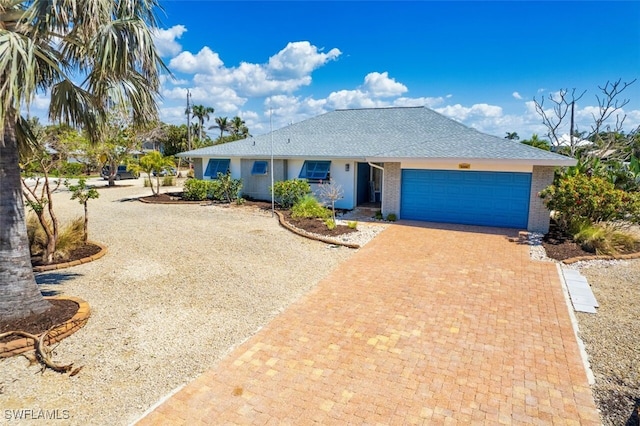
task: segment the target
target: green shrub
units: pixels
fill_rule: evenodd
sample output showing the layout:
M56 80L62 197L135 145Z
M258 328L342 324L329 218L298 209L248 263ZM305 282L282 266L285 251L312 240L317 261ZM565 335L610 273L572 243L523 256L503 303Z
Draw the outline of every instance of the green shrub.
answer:
M328 229L328 230L332 230L336 228L336 223L333 219L329 218L324 220L324 222Z
M189 179L185 181L183 189L183 199L193 201L202 201L207 199L208 188L210 182L198 179Z
M374 218L378 220L382 220L383 218L383 216L382 211L378 210L378 212L377 210L374 216Z
M239 197L242 186L242 179L233 179L230 173L223 174L219 172L216 180L214 200L219 201L229 202L230 203L235 200Z
M299 200L312 191L309 184L306 180L296 179L276 182L270 190L272 190L274 197L278 204L285 208L290 208Z
M348 228L353 229L357 229L358 222L356 221L348 221L347 224Z
M557 212L556 220L563 229L569 229L572 221L580 219L587 219L592 223L617 218L623 215L623 201L624 192L614 188L613 184L599 177L590 177L582 174L567 175L558 180L557 184L552 185L541 191L540 195L548 209Z
M309 194L308 194L296 202L291 209L292 217L297 218L318 218L325 219L331 217L331 212L320 204L316 198Z
M397 219L397 215L393 213L389 213L386 220L392 222L396 221Z
M635 223L640 224L640 192L635 192L633 193L627 193L624 200L625 207L624 209L627 217L625 218Z
M242 187L242 183L240 179L232 179L229 174L218 174L219 178L214 180L189 179L185 181L183 189L183 200L202 201L208 199L213 201L230 202L236 200L239 196L240 191Z
M173 176L167 175L163 177L162 182L162 186L174 186L175 184L175 177Z
M72 163L66 162L62 164L61 173L63 176L70 177L74 177L82 175L85 170L85 165L78 163Z

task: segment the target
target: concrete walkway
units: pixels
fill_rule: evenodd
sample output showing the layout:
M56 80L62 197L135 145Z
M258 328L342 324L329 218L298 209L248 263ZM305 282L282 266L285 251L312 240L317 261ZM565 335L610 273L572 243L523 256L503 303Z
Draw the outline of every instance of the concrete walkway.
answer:
M176 393L138 423L142 425L203 424L416 424L531 424L594 425L601 424L579 353L555 264L530 261L527 246L507 241L518 233L508 230L405 222L391 226L328 276L317 287L230 354L215 367Z

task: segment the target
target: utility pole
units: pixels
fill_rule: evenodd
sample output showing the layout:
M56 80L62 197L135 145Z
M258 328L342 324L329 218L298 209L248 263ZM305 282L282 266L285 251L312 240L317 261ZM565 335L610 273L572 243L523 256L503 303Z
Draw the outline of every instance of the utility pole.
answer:
M186 110L187 120L187 131L188 147L188 151L192 150L191 149L191 133L190 129L191 115L191 107L190 102L191 94L189 89L187 89L187 106ZM190 171L192 166L191 162L191 158L188 158L189 168Z

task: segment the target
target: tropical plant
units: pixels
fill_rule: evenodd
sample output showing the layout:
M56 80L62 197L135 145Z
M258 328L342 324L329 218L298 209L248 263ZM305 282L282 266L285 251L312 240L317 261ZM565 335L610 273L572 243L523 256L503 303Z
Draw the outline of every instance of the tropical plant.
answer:
M330 218L324 221L325 225L326 225L328 230L334 230L337 226L336 222L334 219Z
M85 243L88 239L88 199L95 199L99 198L99 193L94 187L90 187L86 185L86 180L81 177L76 185L70 185L67 181L65 184L72 193L71 201L77 199L79 203L83 205L84 209L84 220L83 224L84 238Z
M210 115L215 111L213 107L208 107L201 105L194 105L191 112L194 117L197 118L199 126L198 129L198 139L202 141L202 131L204 124L204 120L209 121Z
M505 140L506 139L511 140L519 140L520 138L517 132L506 132Z
M141 142L137 135L127 111L123 110L117 110L108 114L108 119L103 131L103 138L99 145L100 159L102 163L109 166L108 185L114 187L117 174L117 165L128 162L132 159L132 152L141 148Z
M184 184L183 189L183 193L182 198L186 200L193 201L202 201L207 199L208 188L211 181L206 181L198 179L188 179Z
M322 206L314 196L310 194L307 194L297 201L291 208L291 216L294 218L316 218L327 219L332 215L329 210Z
M548 141L540 139L538 135L537 134L533 134L531 138L526 140L521 141L521 143L541 149L548 151L550 151L550 145Z
M554 184L541 191L540 195L548 209L556 212L556 220L561 227L566 230L571 228L572 222L586 219L591 223L613 219L623 216L623 202L624 192L615 188L613 184L600 177L591 177L580 173L566 176Z
M132 163L128 168L137 173L143 172L147 173L150 184L151 182L153 173L155 170L156 188L151 183L152 196L157 196L160 194L161 174L160 172L176 165L171 157L164 157L159 151L151 151L140 158L138 163Z
M231 203L239 198L242 187L242 179L233 179L228 171L226 174L220 173L217 174L217 179L213 182L217 182L216 183L219 188L219 195L214 199L221 201L225 201Z
M243 139L249 136L249 130L244 121L238 115L232 118L230 125L230 130L232 138L235 140Z
M303 179L293 179L289 180L275 182L273 186L269 189L273 192L274 197L278 204L284 208L289 208L295 204L300 199L311 192L311 188L308 182Z
M153 43L152 33L156 25L155 11L159 6L157 0L87 0L82 2L74 0L15 0L0 2L0 86L0 124L3 136L0 142L0 251L0 320L23 317L44 312L51 306L42 296L35 281L30 261L21 188L18 152L28 147L33 138L25 131L25 121L20 115L35 98L37 93L50 93L49 118L53 121L61 121L84 129L93 142L99 140L107 109L115 105L127 108L136 124L154 121L157 116L156 100L159 90L159 73L164 67Z
M215 119L216 125L210 127L210 129L212 129L216 128L220 130L220 134L219 141L222 142L223 140L223 135L225 132L229 132L231 128L231 124L228 119L227 117L216 117Z

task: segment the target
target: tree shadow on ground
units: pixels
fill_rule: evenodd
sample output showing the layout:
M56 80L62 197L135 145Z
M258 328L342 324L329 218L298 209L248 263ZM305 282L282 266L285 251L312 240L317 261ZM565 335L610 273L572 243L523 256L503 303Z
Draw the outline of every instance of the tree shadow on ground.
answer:
M50 273L45 273L37 274L35 278L36 282L40 287L40 290L43 296L56 296L62 293L54 288L48 286L55 286L64 284L66 282L82 276L81 274L75 273L68 273L52 272Z
M631 415L625 424L625 426L639 426L640 424L639 412L640 410L640 398L636 398L632 414Z

